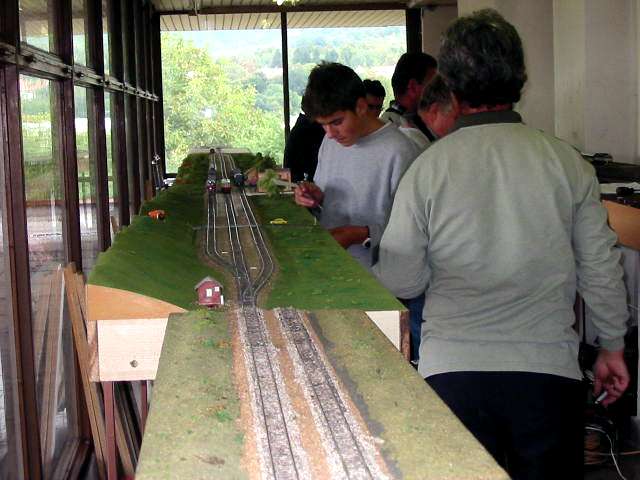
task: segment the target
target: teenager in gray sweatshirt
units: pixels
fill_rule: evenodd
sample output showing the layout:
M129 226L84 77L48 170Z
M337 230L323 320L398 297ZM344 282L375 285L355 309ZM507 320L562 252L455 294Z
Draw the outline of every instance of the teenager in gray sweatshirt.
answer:
M318 154L318 164L313 183L304 182L295 189L295 201L300 205L318 210L321 225L328 229L337 241L368 269L372 263L372 248L378 245L392 203L396 188L404 172L420 152L416 146L392 124L387 124L367 114L368 109L363 82L351 68L337 63L321 63L311 71L301 106L307 115L324 127L326 134Z

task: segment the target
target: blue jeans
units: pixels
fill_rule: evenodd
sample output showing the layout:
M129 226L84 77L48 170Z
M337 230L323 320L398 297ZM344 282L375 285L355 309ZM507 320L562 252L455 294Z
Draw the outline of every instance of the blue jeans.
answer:
M423 310L425 303L425 293L410 299L398 299L409 310L410 326L411 352L411 362L415 365L417 365L419 358L419 350L421 338L421 330L423 319Z

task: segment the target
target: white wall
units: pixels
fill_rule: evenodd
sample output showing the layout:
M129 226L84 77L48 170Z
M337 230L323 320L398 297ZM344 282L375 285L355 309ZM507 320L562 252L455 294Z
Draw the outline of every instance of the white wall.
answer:
M640 60L638 30L640 23L640 0L458 0L458 9L460 16L482 8L495 8L518 29L523 41L529 79L517 108L528 124L559 136L586 151L610 152L617 161L640 164L638 141L640 133ZM433 39L424 40L425 49L433 43ZM425 28L428 17L423 14Z
M441 37L443 33L452 21L456 19L458 15L458 10L456 6L438 6L433 9L424 8L422 11L422 35L423 51L437 58L440 46Z
M538 0L534 1L520 0L458 0L458 9L461 15L470 13L483 8L493 8L500 12L518 31L522 39L525 52L525 62L528 76L528 80L524 88L522 97L516 108L522 115L525 122L534 127L553 133L555 128L554 121L554 82L553 43L553 5L552 0Z
M636 32L637 28L635 10L637 1L618 0L611 2L603 2L599 0L586 0L585 19L586 56L585 63L585 148L589 151L603 151L611 153L616 160L623 162L635 162L637 158L638 89L637 80L637 43Z
M585 66L586 44L584 27L585 22L584 1L565 0L560 2L554 2L553 8L554 42L554 48L551 53L554 57L555 73L555 104L556 108L555 125L555 135L583 149L585 142L584 116L585 78Z

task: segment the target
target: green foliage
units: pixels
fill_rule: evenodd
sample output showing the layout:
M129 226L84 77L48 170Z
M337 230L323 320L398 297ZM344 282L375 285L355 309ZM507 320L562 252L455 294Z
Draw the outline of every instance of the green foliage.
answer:
M237 166L244 172L254 167L256 168L258 172L263 172L268 169L273 169L277 167L275 160L269 155L263 155L259 152L255 154L249 153L234 154L234 160Z
M197 48L193 43L168 35L163 35L162 53L163 71L163 84L165 103L165 139L168 158L169 170L176 170L178 159L184 157L191 147L201 145L225 145L245 147L255 151L259 150L266 151L281 158L284 147L284 138L280 112L259 110L256 106L256 89L252 86L242 86L240 79L245 73L236 63L225 60L214 61L204 49Z
M165 107L165 136L169 171L174 171L191 147L200 146L225 145L246 148L267 153L281 163L284 150L282 72L282 51L278 45L280 37L269 30L255 30L246 32L235 31L162 33L163 84ZM392 97L390 78L395 63L406 48L404 28L398 27L381 28L311 29L291 29L289 73L290 114L293 120L298 115L302 96L310 70L317 63L324 60L341 62L354 68L361 77L381 80L387 92L387 103Z
M258 188L262 190L269 196L275 195L280 192L280 188L275 182L278 178L277 173L273 169L269 169L264 172L264 174L258 182Z
M201 186L205 183L208 173L209 163L210 159L208 154L193 154L185 158L178 170L176 180L177 184L189 184Z

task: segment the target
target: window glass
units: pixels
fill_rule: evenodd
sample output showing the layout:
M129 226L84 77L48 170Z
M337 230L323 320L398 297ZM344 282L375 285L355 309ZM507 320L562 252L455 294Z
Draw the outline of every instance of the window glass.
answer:
M23 478L21 461L20 436L18 420L19 414L15 341L13 329L11 283L9 264L8 242L6 237L5 194L4 188L5 182L3 167L3 163L0 162L0 478ZM0 130L0 158L3 157L2 134ZM0 82L3 74L0 70Z
M37 398L41 431L43 462L46 477L53 476L57 463L72 440L76 438L77 426L75 403L73 356L69 319L64 308L64 297L62 277L62 268L66 260L64 230L65 213L63 199L61 157L55 121L59 118L57 100L59 96L59 86L54 82L34 77L20 76L20 89L27 225L32 305L32 325L36 371Z
M80 226L83 270L85 274L89 273L93 266L100 249L98 240L97 223L97 202L96 187L97 183L96 160L92 154L94 150L90 147L90 140L93 136L94 123L90 118L87 92L86 88L75 86L74 91L75 113L76 145L78 178Z
M103 42L104 64L104 74L107 75L110 73L110 48L109 41L110 31L109 27L110 9L109 11L110 6L108 0L102 0L102 10L103 32Z
M112 127L111 106L116 94L105 92L105 122L106 138L107 160L108 182L109 210L111 229L111 236L112 240L115 233L115 229L119 228L119 201L118 182L119 174L117 168L117 163L114 161L113 146L114 139L112 135Z
M389 27L315 28L288 29L290 124L292 128L301 110L300 105L310 71L320 61L335 61L349 66L355 70L361 78L380 81L385 89L386 95L384 102L385 107L393 98L391 79L397 60L406 50L406 27Z
M55 44L53 4L53 0L19 0L21 40L31 45L47 51L58 53Z
M222 30L194 32L161 32L161 56L167 172L175 172L190 148L197 146L228 145L247 148L252 151L270 155L281 163L284 148L282 51L280 29L266 29L243 30ZM247 118L251 118L251 128L247 128Z
M83 65L88 65L87 42L87 22L86 18L87 16L85 4L85 0L72 0L72 14L73 36L73 48L74 62Z

